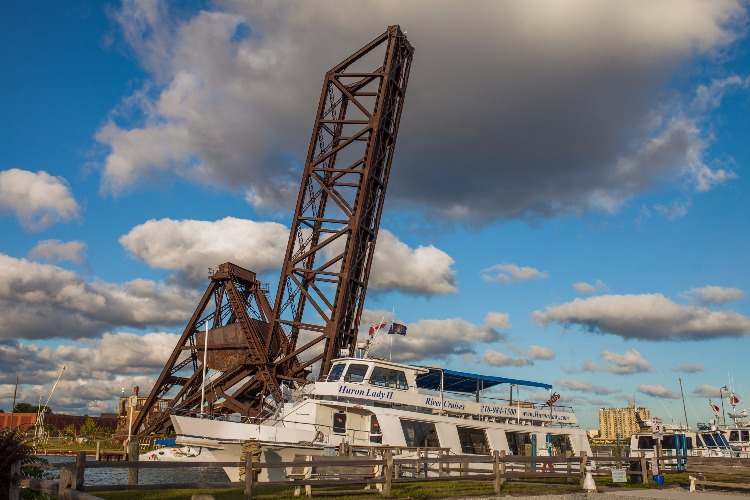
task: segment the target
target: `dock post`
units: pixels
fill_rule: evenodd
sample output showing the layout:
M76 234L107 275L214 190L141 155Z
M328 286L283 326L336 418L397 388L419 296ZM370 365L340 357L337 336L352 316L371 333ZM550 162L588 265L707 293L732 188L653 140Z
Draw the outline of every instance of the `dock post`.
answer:
M641 476L642 484L647 484L648 482L648 475L647 460L646 458L643 454L640 459L641 469Z
M100 461L101 459L101 441L96 441L96 448L95 459L96 461Z
M139 454L139 446L138 442L134 442L130 441L127 446L127 460L130 462L138 462ZM128 469L129 479L128 484L138 484L138 469L137 465Z
M253 470L252 453L248 452L245 455L245 480L244 485L243 500L250 500L252 497L252 490Z

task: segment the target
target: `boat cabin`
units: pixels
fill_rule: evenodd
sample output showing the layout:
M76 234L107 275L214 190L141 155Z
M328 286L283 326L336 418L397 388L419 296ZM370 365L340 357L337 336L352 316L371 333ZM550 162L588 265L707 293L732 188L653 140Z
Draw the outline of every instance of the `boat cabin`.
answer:
M590 451L584 430L578 429L575 415L569 407L535 404L518 398L518 388L524 386L536 389L552 389L548 384L497 377L475 375L447 369L420 367L367 358L343 358L335 361L328 375L302 389L302 399L309 404L290 403L283 417L285 427L306 427L294 423L315 420L315 429L332 444L343 442L360 445L379 444L394 446L444 448L463 454L488 454L495 449L518 455ZM498 397L498 390L504 383L508 388L508 399Z

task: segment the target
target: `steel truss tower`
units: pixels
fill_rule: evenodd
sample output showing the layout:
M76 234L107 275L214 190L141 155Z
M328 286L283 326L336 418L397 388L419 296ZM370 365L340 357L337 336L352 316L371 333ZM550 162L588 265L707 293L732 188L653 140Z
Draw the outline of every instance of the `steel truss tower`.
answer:
M156 412L149 418L149 410L179 388L165 410L200 413L202 358L205 322L210 326L207 366L216 374L206 386L210 409L219 401L222 410L262 417L271 414L282 399L282 385L300 383L328 372L334 358L354 352L405 95L414 50L398 25L391 28L326 73L314 125L274 306L270 302L253 273L226 262L210 277L212 281L133 426L145 434L168 426L168 411Z

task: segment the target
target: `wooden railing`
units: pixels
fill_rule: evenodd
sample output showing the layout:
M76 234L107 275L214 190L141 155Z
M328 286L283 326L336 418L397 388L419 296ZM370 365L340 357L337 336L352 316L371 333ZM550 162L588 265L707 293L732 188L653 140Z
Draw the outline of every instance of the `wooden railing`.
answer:
M12 471L10 500L18 498L18 488L23 487L52 494L62 499L94 500L98 497L87 494L99 491L193 489L243 487L243 499L251 499L253 488L260 486L292 486L299 492L302 486L310 497L312 487L331 487L355 485L374 485L384 497L389 498L394 484L437 481L467 480L492 482L497 494L508 480L533 478L541 481L561 478L583 485L588 457L583 453L579 456L517 456L495 451L492 455L457 455L400 457L387 450L382 457L357 457L354 464L351 457L330 457L310 456L303 460L273 463L253 462L251 453L246 454L245 462L140 462L136 460L115 462L87 461L85 452L79 452L74 463L61 464L59 481L46 481L20 476L20 462ZM245 467L244 481L234 482L203 482L160 484L138 484L138 469L180 468L181 467ZM129 468L129 484L109 485L84 485L85 470L96 468ZM287 470L285 481L258 482L257 477L261 469L283 468ZM333 466L351 470L338 473L330 473ZM318 467L327 467L328 473L315 473ZM360 472L353 475L351 468L355 463ZM368 474L361 473L363 466L373 471ZM294 469L303 471L295 474Z

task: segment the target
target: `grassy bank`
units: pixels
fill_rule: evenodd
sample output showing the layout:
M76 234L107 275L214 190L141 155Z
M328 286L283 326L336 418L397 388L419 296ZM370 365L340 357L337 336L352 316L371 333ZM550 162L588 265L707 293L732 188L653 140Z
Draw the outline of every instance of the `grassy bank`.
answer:
M462 481L402 484L393 484L392 498L415 500L464 496L494 496L493 483L466 480ZM193 494L212 494L216 500L234 500L242 498L242 490L238 488L227 489L144 491L97 492L96 495L108 500L126 500L137 497L146 500L189 500ZM502 493L528 494L571 493L580 491L579 484L567 484L563 481L546 484L518 481L503 485ZM261 500L280 500L300 498L293 496L294 489L290 487L268 487L258 486L253 489L253 498ZM381 498L376 494L353 494L343 496L337 495L337 498L348 499ZM314 488L313 493L320 492L328 488ZM626 485L620 487L641 487L649 485ZM601 480L602 486L606 486L606 481ZM680 484L673 480L670 484Z
M494 496L492 483L466 480L462 481L402 484L393 485L392 498L418 500L436 498L448 498L462 496ZM234 500L242 498L242 490L237 488L221 489L188 490L99 492L95 494L107 500L127 500L135 497L146 500L189 500L193 494L212 494L216 500ZM503 486L502 492L530 495L554 493L571 493L580 491L579 484L566 484L564 480L554 480L544 484L530 481L514 481ZM270 487L258 486L253 489L253 498L261 500L280 500L300 498L293 496L294 489L290 487ZM597 477L596 482L598 487L611 488L654 488L653 483L645 484L612 483L610 477ZM688 485L689 481L686 474L670 474L665 477L665 488ZM350 499L381 498L372 494L358 494L336 496L344 500ZM328 488L314 488L313 492L320 492Z

